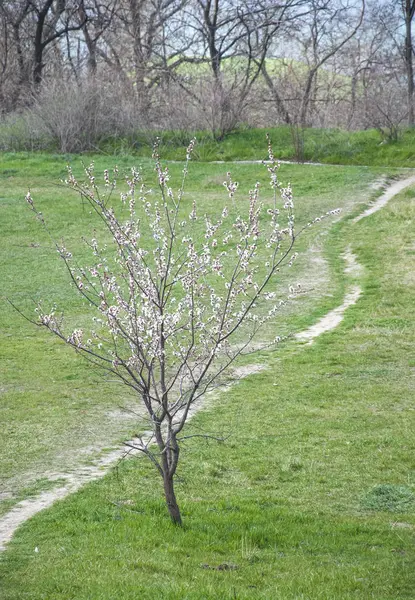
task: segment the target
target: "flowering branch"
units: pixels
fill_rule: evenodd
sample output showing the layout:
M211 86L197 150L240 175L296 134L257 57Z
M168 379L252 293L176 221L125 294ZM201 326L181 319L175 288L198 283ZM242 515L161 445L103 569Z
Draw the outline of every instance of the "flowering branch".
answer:
M307 227L336 211L332 211L307 224L298 234L295 230L293 191L290 184L283 188L279 180L279 167L268 139L268 161L264 163L269 174L272 198L261 200L261 186L257 182L249 193L248 206L236 201L238 186L229 172L224 183L230 205L226 204L216 218L201 213L197 201L192 202L190 211L184 196L189 164L195 144L194 139L189 145L179 190L176 194L170 184L169 169L162 165L156 143L153 154L158 191L148 188L138 170L133 168L123 183L116 168L111 175L106 169L101 186L97 182L93 163L85 168L86 181L80 184L69 167L66 183L86 201L102 222L113 245L112 253L95 238L84 240L94 259L90 267L79 267L63 244L56 244L56 248L68 271L72 282L96 312L91 328L65 332L63 318L56 316L56 308L47 313L38 304L36 324L45 328L72 347L94 365L99 365L135 391L150 420L152 431L151 441L142 440L137 448L147 455L162 475L167 506L173 522L180 524L181 518L173 483L180 455L180 440L178 436L185 426L191 409L219 380L239 356L252 348L252 342L286 303L286 298L278 298L275 289L277 275L283 266L291 267L297 255L293 250L298 235ZM43 215L37 211L30 192L25 199L43 226L47 228ZM116 214L127 210L127 220L123 221ZM119 195L119 205L116 209L111 206ZM158 451L152 448L155 439Z

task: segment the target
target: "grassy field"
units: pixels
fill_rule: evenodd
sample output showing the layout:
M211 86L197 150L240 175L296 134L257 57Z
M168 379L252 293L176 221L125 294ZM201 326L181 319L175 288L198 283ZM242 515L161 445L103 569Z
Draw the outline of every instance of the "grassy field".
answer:
M121 409L134 407L134 402L123 389L110 382L102 386L100 374L92 371L67 348L30 325L3 300L1 315L2 404L4 445L0 451L2 491L0 513L17 501L49 484L44 472L55 474L66 470L134 431L137 425L135 416ZM67 170L64 158L27 155L5 156L3 161L1 211L1 254L3 258L0 268L3 299L7 298L32 317L35 304L40 298L65 310L70 323L78 324L90 315L69 282L66 270L59 260L50 239L33 217L23 199L29 185L40 210L45 214L53 237L59 240L64 235L66 245L82 260L84 252L81 235L89 235L96 224L78 198L59 183ZM364 169L303 167L286 165L280 177L293 180L297 201L299 222L341 205L346 212L366 199L370 183L379 176L377 172ZM284 333L304 327L341 299L342 283L323 251L325 235L332 222L327 222L304 238L302 249L312 248L312 252L304 252L296 264L295 277L309 292L287 309L278 332ZM195 195L212 212L221 211L226 196L222 184L227 166L192 163L188 189L188 204ZM241 199L252 182L259 179L266 183L266 169L259 165L233 165L232 173L241 183ZM109 166L107 158L96 157L96 170ZM133 165L132 159L127 157L118 162L120 169ZM172 179L179 176L182 165L171 165ZM152 177L152 164L144 160L142 167ZM74 171L81 172L80 159L73 157ZM290 282L283 277L281 285L286 289Z
M247 127L226 135L223 141L215 141L209 132L148 132L138 131L129 137L104 139L96 144L103 156L122 156L151 157L152 145L156 136L160 136L162 140L161 150L164 158L172 160L184 160L190 138L196 135L198 142L194 155L195 159L204 162L219 160L227 161L246 160L260 160L267 159L265 137L267 131L271 135L276 156L283 160L296 160L298 156L293 139L293 131L287 125L273 128L259 129ZM334 129L325 129L310 128L294 132L303 142L303 160L332 164L381 166L415 168L415 132L411 130L402 131L398 141L390 141L377 130L349 131ZM25 142L11 132L5 135L0 126L0 149L11 150L34 149L38 148L53 152L55 148L53 141Z
M313 289L284 315L285 330L296 331L312 323L323 313L340 303L347 284L340 255L350 242L365 270L360 282L365 293L357 305L348 311L344 324L309 347L289 342L279 351L257 357L268 369L239 383L191 421L190 431L222 432L231 435L223 445L194 438L185 445L177 491L186 522L182 531L172 527L166 517L157 476L144 460L124 462L117 471L36 517L20 529L0 563L1 599L165 599L243 598L395 600L414 597L413 560L414 511L413 370L413 265L414 249L410 231L414 215L413 191L408 191L377 214L352 226L350 219L374 191L369 187L380 176L394 171L353 167L284 166L280 175L295 186L299 222L336 206L344 207L343 219L311 232L295 276ZM19 499L50 485L46 473L63 472L134 431L136 423L118 408L131 405L131 398L110 382L103 382L64 347L35 330L3 303L1 315L2 413L1 482L9 497L3 496L3 512ZM69 248L80 251L79 231L88 232L92 225L90 214L64 189L50 184L65 175L65 158L27 155L3 155L0 200L2 294L30 311L32 298L55 301L80 320L86 315L48 239L34 221L22 199L29 184L56 237L64 234ZM188 190L212 208L221 206L223 194L219 189L228 165L192 164ZM232 165L232 172L244 192L254 180L267 178L259 165ZM111 165L114 158L96 157L97 170ZM116 158L120 168L132 165L131 157ZM182 165L172 165L172 175L178 175ZM143 158L143 168L151 172L151 165Z
M347 165L363 165L401 167L415 167L415 132L410 130L403 132L398 142L388 141L376 130L354 131L346 131L335 129L325 129L309 128L297 133L303 140L305 161ZM296 160L296 150L293 140L293 132L288 126L282 126L274 128L263 129L247 128L228 134L222 142L213 141L211 136L201 133L197 133L198 143L196 150L196 158L201 161L223 160L225 161L266 159L266 149L264 145L265 132L268 132L272 137L275 154L282 160ZM163 155L167 158L176 159L184 159L189 137L188 133L166 132L161 134ZM129 141L125 148L133 148L136 154L149 157L151 150L151 138L138 135ZM103 150L111 153L122 151L123 145L116 142L102 145Z

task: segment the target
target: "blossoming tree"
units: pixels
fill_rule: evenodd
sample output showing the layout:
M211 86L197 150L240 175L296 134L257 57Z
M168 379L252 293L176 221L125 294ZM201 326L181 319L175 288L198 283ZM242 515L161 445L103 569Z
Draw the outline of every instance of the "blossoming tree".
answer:
M260 186L257 182L249 193L249 202L239 204L234 197L238 186L228 173L225 183L228 199L215 218L202 214L196 202L191 205L184 201L184 189L194 142L189 145L180 188L176 193L170 185L168 169L163 167L156 147L153 155L158 185L157 193L149 189L135 168L123 183L116 168L112 174L105 170L101 186L96 180L93 165L86 168L86 183L79 183L69 167L66 183L83 197L103 224L114 247L113 251L94 238L86 242L92 254L92 264L88 267L77 266L71 254L63 245L57 244L57 249L81 295L97 312L91 327L66 332L63 318L54 310L46 312L39 303L37 324L53 333L93 364L101 366L130 388L137 398L151 425L151 435L140 438L135 446L152 460L163 480L165 497L171 521L181 525L181 516L174 489L174 480L180 456L180 435L194 406L239 356L248 351L261 328L272 319L286 300L276 298L276 276L283 265L291 266L296 256L292 249L300 232L295 232L292 189L281 185L278 179L279 166L268 143L269 160L265 164L270 176L271 192L268 199L260 200ZM46 225L29 192L26 199L40 221ZM119 203L118 209L128 215L123 222L109 202Z

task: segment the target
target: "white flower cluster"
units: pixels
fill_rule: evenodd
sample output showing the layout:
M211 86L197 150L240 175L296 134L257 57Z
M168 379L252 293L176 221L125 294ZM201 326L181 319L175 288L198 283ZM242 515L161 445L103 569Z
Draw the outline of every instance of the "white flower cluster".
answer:
M94 262L86 268L74 266L71 254L64 245L57 246L57 251L68 266L73 282L97 313L94 318L94 328L87 334L77 327L65 340L79 351L88 352L92 360L101 360L142 393L147 403L157 402L160 411L167 410L163 400L172 389L180 390L179 399L187 398L199 388L215 359L221 354L231 360L240 351L233 341L240 330L239 339L250 340L285 305L287 294L281 300L276 293L275 278L283 264L291 267L298 255L292 250L296 237L294 231L294 196L290 183L283 188L278 179L280 164L276 161L269 141L267 167L272 193L270 199L257 181L249 192L247 201L243 200L220 207L215 215L205 215L194 198L190 204L184 201L185 182L194 145L193 139L188 148L181 186L176 193L170 185L169 169L162 166L156 143L153 155L158 189L157 193L145 185L140 170L132 169L122 184L117 183L118 169L104 171L102 189L97 186L93 163L85 168L87 182L80 185L69 168L66 183L79 192L103 221L114 245L114 253L98 241L97 233L88 243ZM63 336L53 311L47 315L39 310L39 323ZM228 172L224 186L230 199L234 200L239 186ZM119 186L120 209L110 207L113 189ZM339 211L331 211L311 222L307 226ZM129 213L123 222L117 214L118 210ZM32 209L36 212L29 192L25 198Z

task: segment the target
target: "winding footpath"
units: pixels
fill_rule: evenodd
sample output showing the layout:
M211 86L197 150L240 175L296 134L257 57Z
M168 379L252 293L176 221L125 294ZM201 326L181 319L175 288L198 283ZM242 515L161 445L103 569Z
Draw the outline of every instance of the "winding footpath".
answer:
M42 510L49 507L56 501L64 498L70 494L75 492L87 483L103 477L113 465L127 455L129 451L124 448L117 448L104 456L97 459L94 465L81 467L72 473L66 473L54 474L51 480L66 480L63 484L29 499L20 502L0 519L0 551L5 550L14 533L19 526ZM362 292L359 286L353 285L347 293L341 306L337 307L328 313L318 322L306 330L296 334L295 339L310 344L320 335L337 327L342 320L345 311L357 301ZM353 220L353 224L376 212L386 205L389 200L406 188L415 184L415 175L391 184L382 195L366 210ZM357 273L361 268L354 256L349 249L344 255L346 265L345 272ZM260 365L251 365L249 369L245 366L238 379L260 371ZM198 411L194 410L193 415Z
M330 311L315 324L309 328L301 332L297 333L294 337L299 340L311 344L315 338L324 333L333 329L339 325L343 318L346 309L357 302L362 292L360 286L353 285L346 294L343 302L341 305ZM358 274L362 269L358 263L355 256L349 248L343 256L346 264L345 271L347 273Z
M376 212L382 208L395 196L408 187L415 184L415 176L411 177L397 181L389 186L381 196L366 210L354 219L352 223L355 223L366 217L371 215Z

